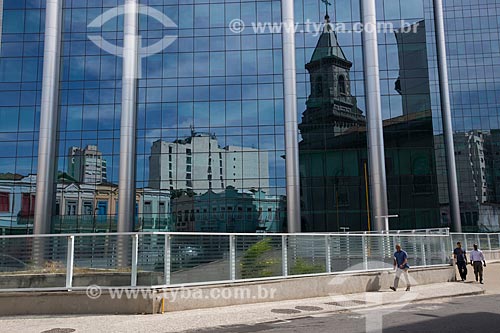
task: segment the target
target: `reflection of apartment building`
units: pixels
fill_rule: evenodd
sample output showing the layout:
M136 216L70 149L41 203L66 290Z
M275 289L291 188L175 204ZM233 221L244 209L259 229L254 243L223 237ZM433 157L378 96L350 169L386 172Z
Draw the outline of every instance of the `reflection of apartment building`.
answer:
M500 204L500 130L496 129L497 130L491 130L489 135L486 140L487 151L488 153L486 157L487 163L490 167L491 173L491 185L494 186L494 198L490 201Z
M267 152L252 148L232 146L221 148L215 135L204 133L197 133L193 131L190 137L172 142L172 143L159 140L152 144L149 166L149 186L153 188L174 190L183 189L191 189L197 193L206 191L210 188L214 191L222 191L228 186L243 189L269 188L269 165Z
M107 164L101 153L95 145L87 145L87 147L83 149L76 147L70 147L68 155L68 175L80 183L89 183L93 184L105 182L107 179Z
M490 171L486 163L487 148L485 144L486 135L480 131L472 131L465 133L458 133L454 135L455 151L455 156L457 168L457 174L459 186L459 196L462 201L469 202L485 203L492 200L494 187L491 181Z
M217 193L209 191L201 195L190 196L184 193L179 197L172 200L172 215L175 220L175 231L216 232L254 232L258 231L277 232L281 231L286 223L286 205L284 196L271 196L262 191L241 191L229 186L223 192Z
M455 155L461 211L462 224L465 231L475 231L498 230L500 214L497 197L498 195L495 174L495 162L500 160L498 146L498 135L483 131L468 131L454 134ZM435 137L436 151L439 181L444 184L446 183L446 167L445 163L443 135ZM448 195L446 186L441 186L439 192L441 203L448 203ZM444 204L443 208L446 215L448 206Z

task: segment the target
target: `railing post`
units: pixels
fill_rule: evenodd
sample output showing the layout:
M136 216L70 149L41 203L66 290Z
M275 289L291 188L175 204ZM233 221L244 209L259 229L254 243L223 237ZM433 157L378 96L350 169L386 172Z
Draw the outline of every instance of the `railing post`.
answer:
M465 249L467 251L469 251L468 245L467 236L466 234L460 234L463 236L464 240L463 239L464 243Z
M285 235L282 235L282 275L285 277L289 276L288 275L288 251L287 238L289 238Z
M368 259L367 248L366 237L366 233L365 231L362 237L362 242L363 260L363 266L365 271L369 270L368 269Z
M171 281L171 237L169 234L165 234L164 255L164 281L166 285L170 285Z
M346 245L347 263L347 267L351 267L351 263L350 246L350 238L349 231L342 236L346 237Z
M74 263L74 236L72 235L67 237L67 257L66 278L66 288L72 288L73 277Z
M450 234L449 237L450 238L451 250L453 252L455 247L454 242L453 236ZM466 248L465 250L467 251Z
M477 243L476 244L478 245L478 249L481 249L481 245L480 238L479 234L476 234Z
M132 237L132 252L131 273L131 286L136 288L137 284L137 276L138 256L138 234L134 234Z
M448 252L446 251L444 238L443 238L444 236L439 235L436 237L440 237L441 255L441 259L443 264L446 264L447 259L449 256Z
M426 249L425 244L426 238L425 236L421 238L423 238L423 242L421 242L422 261L424 267L425 266L427 265L426 253Z
M491 244L490 234L487 234L488 248L488 250L492 251Z
M332 272L331 261L331 250L330 239L330 235L326 235L325 238L326 259L326 269L327 273L331 273Z
M426 265L428 264L432 264L432 239L433 241L432 235L430 236L429 230L426 230L425 242L426 246Z
M229 236L230 256L230 261L229 259L230 265L230 280L236 280L236 237L235 235L231 235Z

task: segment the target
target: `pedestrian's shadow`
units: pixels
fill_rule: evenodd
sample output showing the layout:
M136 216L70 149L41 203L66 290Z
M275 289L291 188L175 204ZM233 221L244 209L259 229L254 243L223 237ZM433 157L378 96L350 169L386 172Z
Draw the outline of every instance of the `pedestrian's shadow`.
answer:
M381 291L382 286L381 285L380 280L380 276L377 276L372 279L369 280L366 286L365 290L366 292Z

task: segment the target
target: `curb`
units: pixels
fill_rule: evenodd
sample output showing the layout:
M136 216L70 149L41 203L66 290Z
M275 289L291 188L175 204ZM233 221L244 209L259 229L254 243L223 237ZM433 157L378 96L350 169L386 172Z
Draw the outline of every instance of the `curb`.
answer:
M464 292L451 295L435 296L426 297L408 302L406 301L391 301L386 303L370 305L364 305L348 307L338 309L334 310L327 310L296 314L287 316L286 319L297 319L302 318L308 316L320 314L332 314L344 312L353 310L366 309L371 309L383 306L389 305L394 305L406 303L409 304L432 300L441 299L470 296L481 295L485 294L484 288L483 290ZM262 322L265 323L272 323L277 321L281 321L281 317L280 319L270 321Z

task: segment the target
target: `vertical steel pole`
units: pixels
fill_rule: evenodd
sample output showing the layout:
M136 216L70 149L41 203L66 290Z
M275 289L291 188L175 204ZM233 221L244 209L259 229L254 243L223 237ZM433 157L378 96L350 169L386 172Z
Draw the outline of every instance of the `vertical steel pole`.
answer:
M136 176L135 172L136 164L136 128L137 118L136 113L138 69L138 49L139 45L138 30L138 17L139 5L137 0L125 0L124 27L123 65L122 88L122 102L120 136L120 153L119 174L118 221L117 232L128 232L133 231L133 223L135 216L135 182Z
M326 269L327 273L331 273L332 272L331 259L331 253L330 236L326 234L325 239L326 258Z
M236 280L236 237L235 235L231 235L229 236L229 240L230 250L229 248L230 256L230 261L229 259L230 267L230 280Z
M487 234L488 249L488 250L492 250L491 245L491 243L490 234Z
M454 243L453 234L449 234L450 241L451 247L451 251L453 252L455 247Z
M68 289L72 287L73 278L74 264L74 236L72 235L67 237L67 257L66 278L66 288L69 288Z
M165 234L165 238L164 261L164 280L166 285L170 285L171 281L171 237L169 234Z
M432 264L432 252L431 241L433 240L432 236L429 236L429 230L426 230L425 242L426 248L426 261L428 264Z
M366 272L368 269L368 255L367 251L366 232L364 232L364 234L362 237L362 242L363 260L363 267Z
M301 224L299 166L298 133L296 83L295 44L295 35L294 4L293 0L281 0L282 12L282 24L283 22L282 39L283 73L284 95L285 129L286 190L287 198L287 213L288 233L294 233L301 232Z
M426 251L425 242L425 238L427 237L423 237L422 236L423 240L421 244L422 260L423 266L426 266L427 264Z
M433 0L434 4L434 16L436 36L436 47L438 64L441 107L443 131L448 181L448 190L450 206L450 213L454 230L456 232L462 232L460 212L459 198L457 177L452 123L451 108L449 93L447 54L445 40L444 20L442 0Z
M136 288L137 284L137 278L138 258L138 245L139 243L138 234L134 234L133 236L132 234L132 251L131 256L132 260L131 265L131 286Z
M375 222L375 230L380 231L384 230L384 220L380 217L388 215L387 189L386 180L385 158L382 115L381 108L381 94L379 72L379 65L377 32L375 0L361 0L361 11L363 27L363 50L366 105L368 157L371 205L372 215Z
M288 275L288 249L287 240L288 236L284 235L282 237L282 275L285 277L289 276Z
M440 236L436 236L436 237L440 237L441 255L442 264L446 264L447 258L449 257L449 253L450 252L446 251L446 245L444 237Z
M40 116L40 126L36 186L35 209L33 232L35 234L46 234L50 233L51 227L51 218L53 211L55 181L57 158L57 137L59 113L58 111L59 101L60 63L61 37L62 15L62 0L46 0L45 19L44 52L43 68L42 89Z
M3 9L4 5L3 4L3 0L0 0L0 52L1 50L2 35L3 19Z

